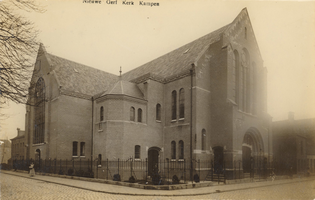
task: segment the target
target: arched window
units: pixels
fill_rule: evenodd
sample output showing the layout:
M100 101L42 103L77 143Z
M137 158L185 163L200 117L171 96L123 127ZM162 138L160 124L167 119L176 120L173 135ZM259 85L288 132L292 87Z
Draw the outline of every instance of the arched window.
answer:
M242 97L243 99L242 104L243 104L242 108L243 108L242 110L246 112L250 112L250 103L251 99L250 98L251 94L250 87L250 78L251 80L250 71L250 57L248 52L246 48L244 48L242 54L242 60L243 78L242 76L243 82L242 93L243 93Z
M78 143L79 142L75 141L73 143L73 151L72 156L77 156L78 154L77 149L78 151Z
M181 139L179 142L179 159L184 159L184 143Z
M132 107L130 109L130 121L135 121L135 109L136 108Z
M250 99L251 95L251 86L250 88L251 82L251 68L249 54L247 50L245 48L246 58L246 65L245 70L246 76L245 74L246 79L245 86L245 91L246 97L245 95L246 100L246 104L245 111L248 113L252 112L251 111L251 97Z
M206 130L204 129L202 129L201 144L201 146L202 150L206 150Z
M140 149L141 149L140 145L136 145L135 148L135 159L140 159Z
M80 156L85 156L85 142L81 142L80 145Z
M177 109L176 111L177 106L176 102L177 98L177 94L175 90L172 92L172 120L176 120L177 116L176 117L177 113Z
M45 83L43 78L39 78L36 84L35 89L35 118L33 143L36 144L40 143L44 143L44 139L45 121Z
M184 114L185 108L185 104L184 106L185 98L185 93L183 87L181 90L180 88L179 95L179 118L184 118L185 112Z
M138 110L138 122L142 122L142 110L140 107Z
M99 154L98 157L98 164L101 165L102 161L102 154Z
M100 109L100 121L103 121L104 119L104 110L103 105Z
M176 143L177 142L173 141L171 143L171 159L176 159Z
M237 103L239 107L239 94L240 86L239 88L240 80L240 73L239 54L237 50L234 50L235 64L235 99L236 105Z
M161 106L162 105L158 104L156 106L156 120L161 121Z
M254 61L252 64L252 73L253 87L252 91L253 91L252 99L253 97L252 102L253 102L252 107L253 105L252 109L252 112L253 114L257 114L257 94L258 90L257 85L257 71L256 64Z

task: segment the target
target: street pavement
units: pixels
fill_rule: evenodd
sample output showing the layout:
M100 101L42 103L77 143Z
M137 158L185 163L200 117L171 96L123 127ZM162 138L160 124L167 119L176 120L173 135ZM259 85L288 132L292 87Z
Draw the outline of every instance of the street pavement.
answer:
M315 199L315 181L314 177L280 180L272 182L268 181L237 184L223 185L217 185L201 188L165 191L157 190L147 190L101 183L46 176L37 175L31 179L28 174L8 171L1 171L0 176L0 200L13 199L141 199L152 199L156 200L169 199L252 199Z

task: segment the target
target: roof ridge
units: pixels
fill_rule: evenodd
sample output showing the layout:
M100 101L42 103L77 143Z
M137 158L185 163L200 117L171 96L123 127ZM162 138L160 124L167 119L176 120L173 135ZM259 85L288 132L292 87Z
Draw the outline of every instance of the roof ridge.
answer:
M49 56L54 56L60 59L66 60L66 61L70 62L86 67L96 70L106 73L111 75L119 77L118 76L118 75L113 74L109 72L104 71L90 66L84 64L71 60L55 55L47 52L46 54Z

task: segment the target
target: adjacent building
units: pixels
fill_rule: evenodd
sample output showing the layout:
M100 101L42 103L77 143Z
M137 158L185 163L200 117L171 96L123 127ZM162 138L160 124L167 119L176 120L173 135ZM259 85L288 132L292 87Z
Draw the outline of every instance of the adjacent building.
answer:
M31 95L28 103L36 106L27 106L26 111L25 144L27 158L38 159L52 158L74 160L101 159L148 159L150 172L157 166L160 159L167 159L171 162L178 162L184 159L193 160L214 160L214 168L220 168L224 162L228 176L232 176L236 161L242 161L241 173L249 173L251 168L261 166L264 159L271 161L273 156L272 143L271 118L267 112L266 81L267 71L264 65L246 7L231 23L139 67L118 76L47 53L43 45L40 46L32 79Z
M11 144L10 140L4 139L0 139L0 157L1 161L0 164L9 164L9 161L11 157Z
M308 119L294 120L294 113L290 112L287 120L277 121L273 122L272 126L273 132L273 143L274 153L275 167L278 171L278 173L289 173L291 166L293 173L304 173L308 170L311 172L315 172L315 119Z
M17 128L17 136L15 138L11 139L12 144L11 145L12 149L11 152L11 156L12 160L22 160L26 159L26 154L27 144L25 142L25 131L21 130L19 129L21 128Z

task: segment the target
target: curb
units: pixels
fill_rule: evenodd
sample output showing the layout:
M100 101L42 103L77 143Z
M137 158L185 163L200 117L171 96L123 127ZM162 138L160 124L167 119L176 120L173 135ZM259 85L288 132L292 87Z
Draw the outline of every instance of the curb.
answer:
M283 183L277 184L273 182L270 184L263 185L250 187L238 188L218 190L218 189L214 191L191 194L151 194L131 193L117 192L113 192L98 190L77 186L66 184L61 183L52 181L39 179L34 177L22 176L18 174L8 173L2 171L4 170L0 170L0 173L26 178L31 179L33 179L49 183L52 183L56 184L84 190L102 193L117 195L141 196L163 196L167 197L184 196L195 196L213 194L218 193L229 192L234 191L251 189L263 187L268 187L274 185L282 185L294 183L299 182L304 182L311 181L315 179L314 177L309 179L303 180L297 179L291 181L287 183ZM215 185L213 186L222 187L227 185ZM153 191L162 191L160 190L150 190ZM165 191L173 191L171 190L162 190ZM101 182L95 181L92 182L96 182L100 183ZM73 179L76 180L82 180L80 179ZM118 186L122 186L124 185L116 185ZM89 182L88 180L85 181ZM124 186L126 187L128 187L129 186Z

